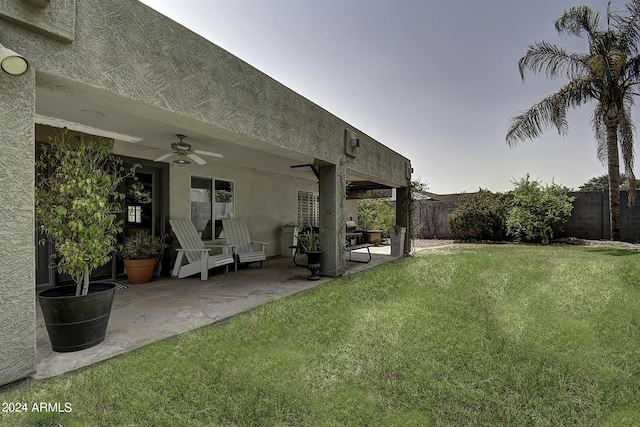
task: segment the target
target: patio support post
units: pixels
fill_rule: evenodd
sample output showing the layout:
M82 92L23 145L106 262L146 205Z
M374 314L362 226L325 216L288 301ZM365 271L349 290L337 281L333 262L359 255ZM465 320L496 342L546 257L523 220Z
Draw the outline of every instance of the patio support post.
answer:
M324 252L321 258L321 273L330 276L341 276L344 272L343 252L345 239L345 230L346 168L342 161L340 165L333 165L321 166L319 172L320 176L319 195L319 209L320 243Z
M412 217L410 198L410 192L408 187L396 188L396 224L402 227L406 227L407 229L404 241L404 246L403 253L405 254L409 253L411 246L412 226L411 215Z
M23 378L35 372L36 361L35 280L34 209L34 151L35 129L34 125L35 105L35 71L30 67L24 75L16 76L0 71L0 127L2 131L2 153L0 163L0 264L3 268L0 277L0 340L3 344L0 350L0 386Z

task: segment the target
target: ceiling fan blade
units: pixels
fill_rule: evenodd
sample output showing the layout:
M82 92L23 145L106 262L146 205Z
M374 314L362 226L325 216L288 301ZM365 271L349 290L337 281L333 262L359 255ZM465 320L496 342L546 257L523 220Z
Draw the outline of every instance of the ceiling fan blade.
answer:
M222 158L225 157L221 154L213 152L198 150L193 150L195 151L193 152L198 154L213 157Z
M197 155L192 153L190 153L186 155L195 162L200 165L202 165L206 164L206 161L201 158Z
M176 153L170 152L172 153L168 153L154 160L156 162L162 161L175 154Z

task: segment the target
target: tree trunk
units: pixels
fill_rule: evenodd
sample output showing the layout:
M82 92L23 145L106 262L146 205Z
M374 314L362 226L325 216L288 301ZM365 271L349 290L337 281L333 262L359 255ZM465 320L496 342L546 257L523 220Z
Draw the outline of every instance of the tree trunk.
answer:
M610 240L620 241L620 187L619 158L617 136L617 125L608 124L607 127L607 152L608 164L610 219Z
M90 274L90 272L88 268L87 268L85 273L83 290L82 293L82 295L87 295L89 290Z

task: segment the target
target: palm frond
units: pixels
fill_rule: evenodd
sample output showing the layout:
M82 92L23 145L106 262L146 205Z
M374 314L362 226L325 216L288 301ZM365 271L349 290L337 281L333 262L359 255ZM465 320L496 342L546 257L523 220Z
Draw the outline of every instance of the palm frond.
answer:
M556 127L560 135L564 135L568 130L568 124L566 120L566 113L569 108L576 107L594 99L593 83L592 79L574 79L568 83L557 92L547 97L527 110L513 117L506 138L507 143L512 146L520 141L537 138L543 131L552 126Z
M635 133L635 126L630 116L631 108L633 104L633 100L631 96L628 96L625 103L625 107L620 115L620 122L618 129L622 158L626 175L629 185L629 198L628 202L631 207L635 201L636 196L635 187L635 177L633 169L635 159L634 156L634 144L633 137Z
M604 112L600 103L597 103L592 112L591 119L592 125L594 132L597 158L603 166L606 166L608 157L607 146L607 136L606 127L604 123Z
M544 74L550 78L555 78L559 76L565 76L570 79L586 75L589 69L587 65L588 56L583 54L570 54L564 49L550 43L542 41L529 46L529 48L525 55L519 60L519 69L521 77L524 81L524 71L529 70L535 74L540 73Z
M640 80L640 55L638 55L627 59L626 69L625 84L637 84Z
M557 32L581 37L584 31L588 34L589 38L592 38L599 29L600 14L587 6L576 6L564 11L564 12L554 23Z
M512 117L510 126L507 133L506 140L508 145L512 146L519 142L527 139L532 140L540 136L542 132L553 124L552 114L551 111L553 110L551 97L548 97L538 103L533 105L530 109L523 111Z
M634 0L627 3L626 6L628 14L626 15L618 14L613 14L612 18L616 32L620 34L620 38L624 41L630 52L637 53L640 42L640 1Z

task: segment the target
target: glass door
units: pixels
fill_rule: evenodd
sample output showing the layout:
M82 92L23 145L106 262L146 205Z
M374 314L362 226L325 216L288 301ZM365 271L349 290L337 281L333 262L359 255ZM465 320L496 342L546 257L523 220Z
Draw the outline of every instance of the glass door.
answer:
M168 182L168 168L136 159L125 159L123 166L128 169L134 162L144 165L136 171L136 179L127 179L121 190L125 195L121 217L123 221L123 232L119 239L122 244L125 236L141 231L160 236L165 230L164 222L167 217L165 200L168 200L168 190L165 183ZM67 284L73 282L69 276L59 274L55 268L53 253L53 245L49 243L43 246L39 244L36 249L36 282L37 286L46 286ZM114 279L118 276L124 274L124 266L122 260L114 253L110 262L94 270L91 275L91 280ZM43 237L37 235L39 241Z
M122 217L123 223L123 232L119 239L122 244L125 238L141 232L150 235L161 237L165 230L165 223L167 215L166 209L168 205L168 192L166 183L168 179L168 166L147 162L142 162L138 160L138 164L142 163L142 167L136 170L135 178L130 178L125 180L123 191L125 195ZM118 257L115 261L114 277L125 274L123 261ZM133 164L125 161L125 169Z
M154 173L141 171L136 173L135 178L129 178L125 180L125 213L124 211L125 236L133 235L139 232L155 235L154 218L154 187Z

